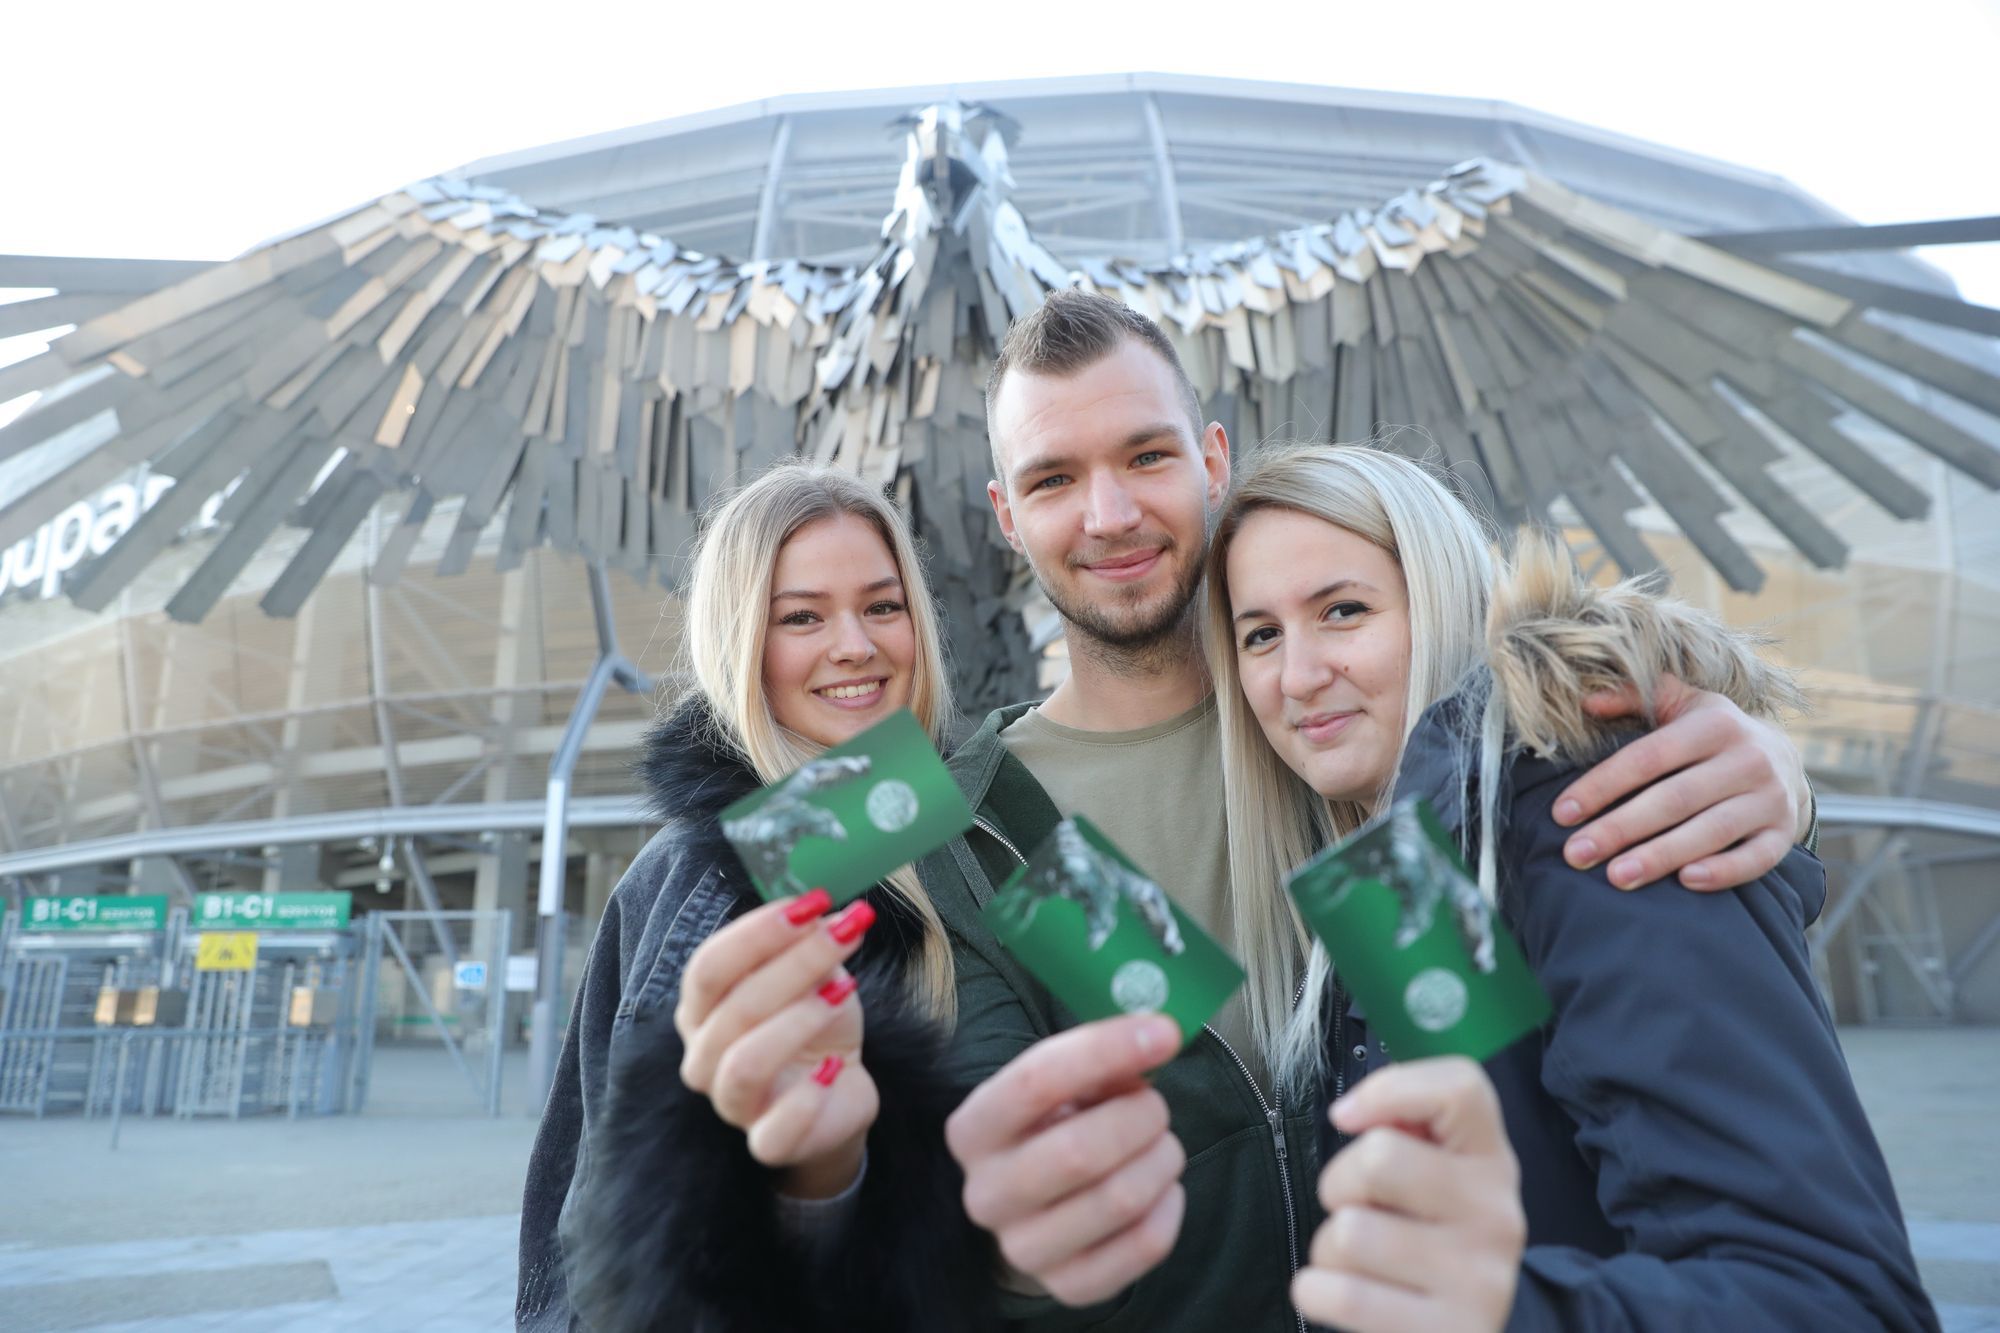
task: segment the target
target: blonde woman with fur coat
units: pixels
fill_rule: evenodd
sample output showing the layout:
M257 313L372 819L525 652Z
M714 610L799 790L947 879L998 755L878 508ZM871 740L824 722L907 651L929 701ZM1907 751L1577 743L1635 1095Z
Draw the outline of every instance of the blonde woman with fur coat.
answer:
M787 462L724 499L707 520L695 556L682 636L693 687L669 705L644 743L638 773L662 827L614 889L589 954L529 1169L522 1224L517 1329L779 1333L809 1329L952 1329L974 1325L990 1281L991 1247L961 1214L961 1175L943 1146L943 1121L960 1096L943 1071L943 1051L955 1010L953 959L941 920L907 868L836 912L821 891L765 905L717 826L724 807L906 706L937 740L946 734L950 708L937 618L904 519L878 491L852 475Z
M1328 1210L1292 1294L1305 1317L1353 1330L1934 1329L1888 1174L1855 1094L1812 974L1804 930L1825 901L1824 868L1802 847L1734 894L1612 890L1602 871L1570 868L1551 806L1574 774L1640 734L1588 723L1581 701L1593 690L1634 685L1645 698L1668 672L1765 717L1801 704L1793 682L1711 618L1637 587L1593 588L1550 542L1527 543L1510 568L1497 563L1474 516L1418 463L1373 448L1314 446L1267 450L1241 472L1209 548L1207 645L1222 715L1231 859L1241 939L1253 957L1306 960L1309 995L1286 1026L1279 1076L1337 1099L1322 1138L1319 1202ZM1401 797L1427 796L1461 845L1555 1005L1546 1027L1484 1063L1426 1059L1392 1066L1281 887L1285 870ZM1253 966L1251 984L1282 1005L1290 969Z

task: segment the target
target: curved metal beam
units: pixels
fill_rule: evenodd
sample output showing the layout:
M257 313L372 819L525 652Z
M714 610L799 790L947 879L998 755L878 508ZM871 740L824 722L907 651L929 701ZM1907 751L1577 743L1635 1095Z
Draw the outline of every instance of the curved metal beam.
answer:
M131 860L145 856L208 855L269 845L349 841L372 837L386 842L415 836L539 830L544 827L548 803L542 798L521 801L412 806L297 815L284 818L162 828L0 855L0 877L41 874L68 868ZM626 827L649 822L638 796L570 797L567 819L570 828Z
M2000 215L1894 224L1832 226L1707 233L1696 238L1712 245L1743 255L1778 255L1814 252L1844 252L2000 241Z
M1818 799L1821 826L1854 826L1935 831L2000 840L2000 810L1925 800L1823 793Z
M1185 232L1176 173L1162 115L1153 94L1148 93L1141 99L1158 180L1158 208L1168 255L1177 255L1185 249Z
M295 815L284 818L149 829L128 834L0 854L0 877L43 874L67 868L131 860L146 856L201 855L295 843L356 841L365 836L386 840L419 836L543 830L548 807L545 798L518 801L386 808ZM1824 828L1865 826L1922 829L2000 840L2000 810L1925 801L1822 793L1818 801ZM624 827L649 822L638 796L569 797L566 823L571 828Z

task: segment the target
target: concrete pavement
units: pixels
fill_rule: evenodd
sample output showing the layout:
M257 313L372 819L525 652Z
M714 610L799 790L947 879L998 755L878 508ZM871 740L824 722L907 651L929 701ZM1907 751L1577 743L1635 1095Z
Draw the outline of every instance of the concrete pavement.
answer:
M471 1098L440 1051L390 1048L379 1052L372 1110L364 1117L226 1122L128 1121L116 1153L105 1121L0 1119L0 1324L12 1333L88 1329L100 1333L255 1333L368 1328L380 1333L469 1333L510 1328L519 1189L534 1125L520 1096L522 1070L510 1067L508 1113L497 1121L470 1114ZM2000 1333L2000 1029L1877 1029L1843 1031L1851 1066L1898 1184L1920 1263L1949 1333Z

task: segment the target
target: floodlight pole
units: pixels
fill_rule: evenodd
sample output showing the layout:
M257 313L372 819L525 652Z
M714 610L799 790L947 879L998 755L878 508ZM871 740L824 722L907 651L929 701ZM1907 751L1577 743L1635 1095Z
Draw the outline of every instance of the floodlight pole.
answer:
M532 1105L539 1114L552 1086L561 1043L562 969L565 946L565 917L563 912L568 804L571 779L587 733L609 686L614 683L633 693L650 694L654 683L619 652L612 614L608 576L602 563L592 563L587 574L598 639L599 656L579 695L550 764L539 878L536 993L531 1020L529 1072Z

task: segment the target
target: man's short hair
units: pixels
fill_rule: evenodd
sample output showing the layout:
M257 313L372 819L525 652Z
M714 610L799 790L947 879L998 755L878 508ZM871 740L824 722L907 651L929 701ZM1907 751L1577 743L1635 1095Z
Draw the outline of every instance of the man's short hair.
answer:
M985 394L989 443L996 478L1005 484L992 412L1002 380L1010 370L1061 377L1075 374L1112 354L1126 338L1137 341L1155 351L1170 368L1178 386L1196 443L1200 440L1204 422L1199 399L1170 339L1157 323L1120 300L1076 289L1060 289L1051 292L1040 307L1010 325L987 380Z

